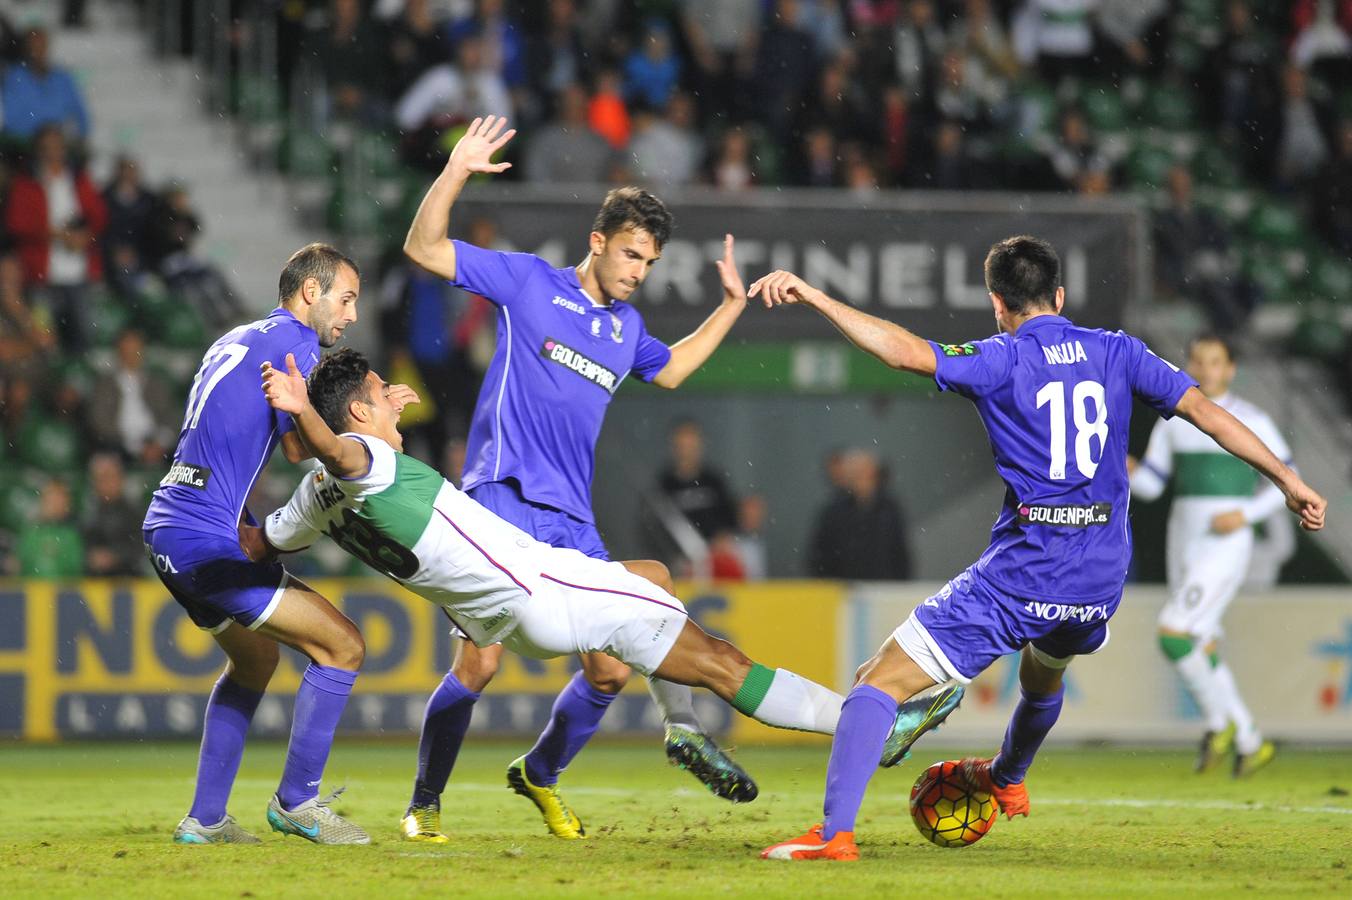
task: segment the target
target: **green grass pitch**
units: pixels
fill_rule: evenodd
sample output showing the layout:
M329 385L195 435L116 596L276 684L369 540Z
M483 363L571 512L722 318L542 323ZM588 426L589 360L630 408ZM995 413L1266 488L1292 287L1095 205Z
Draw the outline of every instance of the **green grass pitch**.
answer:
M400 842L396 833L414 768L413 744L340 741L327 768L331 780L349 786L336 808L372 832L370 847L322 847L267 833L263 814L286 749L278 743L251 744L231 804L235 817L266 839L262 847L178 847L169 835L189 803L196 748L189 744L105 743L0 747L0 897L460 897L723 897L914 896L927 897L1241 894L1352 896L1352 759L1346 751L1285 751L1268 770L1238 784L1222 773L1193 776L1188 752L1052 748L1042 754L1029 779L1034 814L1027 819L999 822L986 839L969 848L946 851L923 842L905 812L907 791L925 763L962 752L922 744L915 759L874 778L857 830L864 857L858 864L772 863L756 858L762 846L793 836L819 818L826 747L746 748L738 756L761 782L761 798L738 808L710 796L687 775L666 766L659 745L597 744L584 752L567 774L565 796L589 827L589 840L569 843L548 836L532 805L504 788L503 769L522 747L470 739L445 799L444 824L453 842L441 847Z

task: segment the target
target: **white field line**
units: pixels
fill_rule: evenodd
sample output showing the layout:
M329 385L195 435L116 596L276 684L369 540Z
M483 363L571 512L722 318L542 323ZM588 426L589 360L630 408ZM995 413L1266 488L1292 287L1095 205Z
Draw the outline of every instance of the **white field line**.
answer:
M1190 800L1133 798L1044 797L1032 795L1033 805L1144 809L1165 809L1213 810L1232 812L1259 812L1310 815L1330 814L1352 816L1352 807L1276 805L1218 800ZM698 796L707 796L706 792L690 788L664 789L626 789L612 787L567 785L568 795L623 798L642 797L671 799ZM446 790L445 801L448 805L456 792L501 794L505 796L510 790L504 785L472 782L458 783L453 778ZM800 791L778 791L771 795L778 799L807 800L819 799L819 795ZM275 787L275 781L259 779L239 779L236 786Z

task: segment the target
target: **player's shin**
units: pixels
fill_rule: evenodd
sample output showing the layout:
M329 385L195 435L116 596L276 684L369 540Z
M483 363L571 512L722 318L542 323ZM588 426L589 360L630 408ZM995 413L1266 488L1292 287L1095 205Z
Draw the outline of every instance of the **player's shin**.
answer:
M292 728L286 762L277 798L283 808L289 810L316 796L338 723L359 673L311 662L305 671L296 697Z
M540 786L554 785L561 773L597 730L606 710L617 695L598 690L588 682L583 672L579 671L556 699L549 722L525 760L526 773L532 784Z
M409 807L438 806L466 735L479 694L466 688L453 673L449 671L428 700L420 738L417 777Z
M1051 694L1031 693L1025 689L1021 690L1021 699L1012 716L999 753L992 765L991 772L992 780L1000 786L1022 783L1041 744L1056 722L1063 705L1064 685Z
M854 832L856 814L896 717L898 704L890 695L870 685L857 685L845 699L829 761L824 806L823 839L828 841L839 832Z
M195 794L189 815L204 825L211 826L221 821L226 815L227 803L241 760L248 728L263 694L236 683L224 674L217 682L207 703L199 759Z
M1225 707L1218 694L1216 681L1212 663L1207 653L1190 638L1179 635L1164 634L1159 638L1162 651L1174 662L1175 667L1201 711L1206 722L1206 730L1213 733L1223 731L1227 725L1227 717Z
M661 713L665 724L669 726L678 726L702 733L705 731L696 717L693 705L693 694L690 687L650 676L648 680L649 692Z
M740 712L765 724L781 728L831 734L835 733L844 699L841 695L785 669L773 669L753 663L738 691L731 701L731 705Z

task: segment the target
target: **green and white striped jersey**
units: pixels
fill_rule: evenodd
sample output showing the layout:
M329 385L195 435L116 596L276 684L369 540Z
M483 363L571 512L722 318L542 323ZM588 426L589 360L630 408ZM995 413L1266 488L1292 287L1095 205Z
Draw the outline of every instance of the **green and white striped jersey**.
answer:
M350 433L342 436L360 441L367 448L370 464L366 474L352 479L340 478L319 466L302 480L287 505L271 514L263 524L268 542L281 551L304 549L324 533L358 559L447 610L457 625L480 647L495 643L517 626L519 610L540 586L540 568L547 555L559 552L504 521L471 499L429 466L392 448L385 440L369 435Z

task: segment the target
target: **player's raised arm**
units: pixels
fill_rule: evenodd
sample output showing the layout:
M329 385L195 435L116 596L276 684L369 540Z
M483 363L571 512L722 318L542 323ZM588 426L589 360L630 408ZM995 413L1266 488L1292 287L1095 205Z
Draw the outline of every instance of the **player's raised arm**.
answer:
M263 391L272 407L292 415L297 427L297 432L308 449L332 474L345 478L361 477L369 468L369 459L365 446L357 440L339 437L332 431L309 401L306 383L297 366L293 355L288 353L285 360L286 370L282 371L265 362L261 366Z
M937 359L931 343L899 325L866 313L830 297L791 272L777 270L759 279L751 286L749 295L762 297L767 308L778 305L800 303L814 308L826 318L848 339L858 347L893 368L932 377L937 370Z
M723 296L719 307L692 333L671 346L671 358L653 379L653 384L670 389L678 387L708 359L721 343L746 307L747 292L737 268L734 253L734 237L726 233L723 257L715 263L719 273Z
M1251 430L1225 409L1210 400L1196 386L1188 389L1178 403L1175 411L1213 439L1228 452L1243 460L1269 479L1285 495L1287 507L1300 517L1301 528L1312 531L1323 527L1327 501L1307 485L1292 468L1284 464Z
M451 208L470 176L477 173L497 174L511 167L511 163L491 163L492 156L509 142L516 133L514 129L503 131L508 121L504 117L475 118L466 133L456 144L443 170L425 196L411 225L404 244L404 251L409 259L430 272L452 281L456 276L455 248L448 236Z

